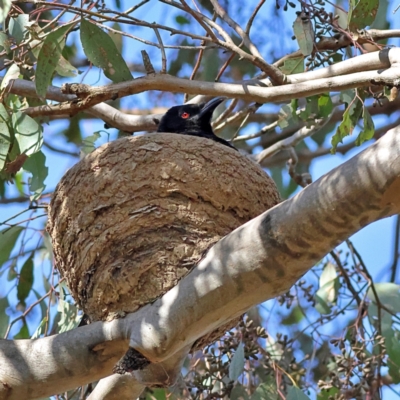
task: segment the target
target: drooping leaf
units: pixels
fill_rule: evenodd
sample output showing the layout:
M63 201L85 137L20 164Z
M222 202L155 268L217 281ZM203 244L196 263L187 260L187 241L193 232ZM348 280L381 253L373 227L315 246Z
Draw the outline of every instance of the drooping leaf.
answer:
M60 319L58 323L58 333L65 332L76 328L79 324L81 320L81 316L78 313L78 308L74 305L65 300L65 290L63 286L60 286L60 296L58 306L58 310L60 314Z
M5 230L0 231L0 266L9 259L11 253L20 234L24 228L17 226L12 226L14 227L3 229Z
M359 135L358 136L355 142L357 146L361 145L363 143L368 140L372 139L375 133L375 128L374 123L370 114L368 110L364 104L363 111L363 128Z
M92 152L95 148L95 143L100 137L101 136L99 132L94 132L93 134L85 138L83 141L81 149L81 153L83 156L88 154Z
M292 106L293 104L292 102L290 105L286 104L283 105L280 110L278 115L279 119L278 126L282 129L296 125L298 123L299 119L295 112L296 112L296 109Z
M303 13L298 15L293 25L293 29L301 52L303 56L307 56L311 54L313 50L314 46L314 30L310 18Z
M395 313L400 312L400 285L388 282L386 283L375 283L374 286L378 298L380 303L381 303L388 309ZM376 301L374 292L372 288L369 288L367 295L368 298L375 303L377 303Z
M8 53L10 50L11 42L7 35L3 32L0 32L0 52L6 51ZM1 17L1 5L0 6L0 19ZM1 4L1 0L0 1L0 5ZM1 25L1 20L0 23Z
M331 310L331 308L325 300L318 295L316 294L315 293L314 298L316 302L315 309L321 314L330 314Z
M342 142L343 138L347 136L352 134L355 126L357 124L363 109L363 103L358 96L356 96L354 91L346 91L340 96L348 105L343 115L343 119L332 138L331 141L332 146L331 153L335 154L337 145Z
M6 314L6 310L9 306L9 302L7 297L2 297L4 298L0 298L0 340L2 337L3 339L6 332L9 323L9 319L10 319L7 313Z
M29 184L29 190L34 194L30 197L31 201L38 199L43 192L46 186L44 182L48 174L48 168L45 164L46 158L44 154L40 151L30 156L25 162L23 168L32 174Z
M175 21L180 25L185 25L190 24L190 22L186 17L182 15L179 15L175 17Z
M73 77L77 76L79 72L78 69L71 65L69 61L62 56L61 55L56 68L56 72L61 76L66 77Z
M4 24L3 23L5 20L11 7L11 0L0 0L0 24Z
M286 400L310 400L310 398L300 389L298 387L292 386L289 390L287 396L286 395Z
M253 394L250 399L255 400L276 399L278 395L278 392L276 382L271 376L269 376L266 381L260 384L257 388Z
M318 96L318 116L321 117L328 117L331 113L333 109L333 104L331 98L328 93L323 93Z
M286 75L300 73L304 72L304 57L297 57L295 58L290 58L284 61L284 65L279 69Z
M13 63L7 71L0 85L0 89L2 89L6 88L9 82L13 79L18 79L20 75L20 70L18 66L19 65L14 64Z
M243 342L240 342L233 357L232 358L229 367L229 379L232 381L236 381L242 373L243 373L245 360L244 355L244 347Z
M25 306L25 300L29 295L32 288L34 278L33 269L33 255L32 253L22 266L19 276L19 281L17 287L17 297L21 304Z
M20 153L23 153L29 156L30 155L35 153L40 150L43 142L42 129L41 125L37 123L34 119L23 113L19 111L15 111L12 116L12 122L16 141L18 142L19 148Z
M299 306L296 306L291 308L291 312L290 313L287 317L283 318L282 323L284 325L292 325L297 324L304 318L304 314Z
M96 66L102 69L107 77L115 83L132 80L133 78L130 71L121 55L118 51L112 39L104 31L94 24L84 19L81 20L80 37L84 51L89 60Z
M11 137L8 124L9 120L9 116L3 104L0 103L0 171L2 170L5 164L10 147L11 143Z
M378 11L379 5L379 0L359 0L354 8L353 2L350 3L351 13L349 11L349 27L351 31L356 32L366 27L371 25L374 21Z
M231 391L229 399L232 400L248 400L249 398L248 394L246 390L243 385L238 384Z
M45 331L46 323L47 325L47 317L44 317L41 321L38 327L31 337L31 339L36 339L40 337Z
M58 64L62 50L64 47L67 33L72 27L68 25L65 25L51 32L44 41L37 58L37 67L35 77L36 91L39 97L45 98L47 89L51 83L54 72Z
M12 18L10 19L9 28L10 35L15 39L17 44L21 43L24 39L25 35L28 31L27 27L28 27L33 24L29 20L29 15L27 14L21 14L16 18Z
M23 320L23 324L19 332L19 333L14 336L14 339L18 340L21 339L29 339L30 337L29 329L27 324L25 318Z

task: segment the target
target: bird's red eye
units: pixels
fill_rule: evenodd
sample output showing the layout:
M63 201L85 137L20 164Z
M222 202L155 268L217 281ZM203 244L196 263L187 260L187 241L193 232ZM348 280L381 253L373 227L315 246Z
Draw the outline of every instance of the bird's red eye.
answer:
M182 118L185 119L189 118L190 114L186 112L183 112L181 115Z

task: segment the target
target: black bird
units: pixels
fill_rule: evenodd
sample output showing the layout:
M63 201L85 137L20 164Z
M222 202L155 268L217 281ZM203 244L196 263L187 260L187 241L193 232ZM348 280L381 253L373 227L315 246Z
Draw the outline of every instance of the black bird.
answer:
M236 150L238 150L235 147L225 140L215 135L211 126L211 121L212 115L215 109L226 98L222 97L217 97L206 103L198 104L190 104L175 106L169 109L163 117L162 117L158 127L157 132L167 132L195 136L202 137L213 140Z

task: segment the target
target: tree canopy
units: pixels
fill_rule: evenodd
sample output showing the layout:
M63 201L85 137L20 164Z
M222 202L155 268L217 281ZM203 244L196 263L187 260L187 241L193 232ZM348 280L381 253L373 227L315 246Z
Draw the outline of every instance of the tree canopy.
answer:
M0 399L42 398L67 399L107 399L111 398L176 399L376 399L400 397L400 292L398 266L400 234L400 170L399 107L400 65L398 5L383 0L297 1L167 0L134 2L119 0L72 1L2 0L0 12L0 94L0 339ZM46 227L48 207L56 186L67 170L103 143L156 130L161 117L172 106L188 102L200 103L219 95L227 98L213 119L214 132L235 146L241 154L261 166L273 178L284 201L233 231L208 250L179 283L161 297L121 319L78 327L83 315L59 271ZM350 236L367 225L395 215L390 266L372 266ZM131 373L113 374L113 368L128 348L150 362ZM200 338L245 313L238 325L215 342L195 351L192 346ZM316 167L333 161L339 165L317 180ZM377 244L376 253L383 259L382 249Z

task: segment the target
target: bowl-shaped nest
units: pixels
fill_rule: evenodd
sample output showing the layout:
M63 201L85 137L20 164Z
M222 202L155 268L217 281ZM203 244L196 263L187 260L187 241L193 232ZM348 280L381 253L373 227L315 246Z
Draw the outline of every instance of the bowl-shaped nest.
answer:
M105 144L88 155L67 172L58 185L50 204L48 230L52 239L57 266L62 276L66 278L73 297L91 320L106 320L135 310L159 297L171 288L196 265L205 250L234 229L278 203L279 195L273 181L259 166L235 150L207 139L167 133L156 133L121 139Z

